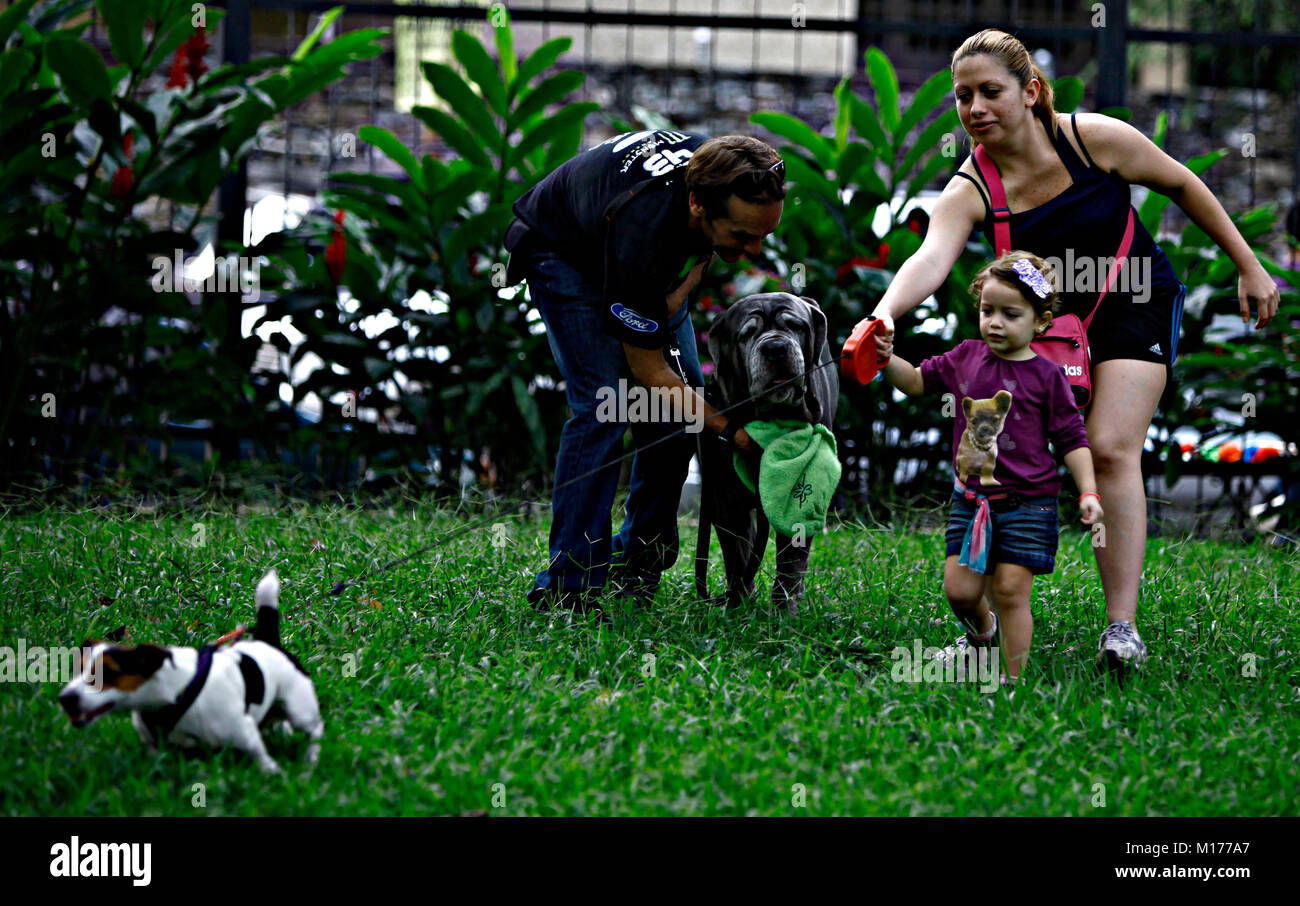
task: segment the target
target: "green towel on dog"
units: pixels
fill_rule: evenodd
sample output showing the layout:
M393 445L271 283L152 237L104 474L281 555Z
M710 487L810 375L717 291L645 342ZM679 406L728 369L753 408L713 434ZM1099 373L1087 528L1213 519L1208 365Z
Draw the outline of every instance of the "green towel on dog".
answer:
M756 483L753 474L753 460L736 451L733 457L737 474L749 490L758 494L763 510L772 526L785 536L808 535L822 528L829 505L842 473L834 435L826 426L790 420L752 421L744 426L747 433L763 450Z

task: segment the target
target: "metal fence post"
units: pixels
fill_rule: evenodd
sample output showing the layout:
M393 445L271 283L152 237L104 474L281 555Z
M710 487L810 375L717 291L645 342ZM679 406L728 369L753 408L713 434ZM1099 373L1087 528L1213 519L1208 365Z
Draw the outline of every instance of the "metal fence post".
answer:
M220 246L226 242L242 246L244 239L244 216L247 203L248 177L246 160L241 160L234 169L223 178L219 192L218 248L214 250L219 259L221 252ZM227 0L225 6L226 14L223 25L223 63L240 64L250 61L251 43L251 13L249 0ZM224 333L219 342L219 355L234 367L242 367L242 300L240 290L237 284L224 298L223 323ZM223 467L238 461L240 433L238 413L231 425L214 425L213 446L219 450Z
M1127 34L1128 0L1107 0L1103 5L1105 17L1105 26L1098 28L1098 74L1096 102L1098 110L1113 106L1122 106L1126 105L1127 71Z

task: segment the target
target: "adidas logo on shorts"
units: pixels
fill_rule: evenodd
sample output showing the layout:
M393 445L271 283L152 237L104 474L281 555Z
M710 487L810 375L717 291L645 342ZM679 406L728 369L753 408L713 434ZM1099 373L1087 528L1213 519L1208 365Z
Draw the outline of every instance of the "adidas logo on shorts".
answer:
M1163 355L1163 353L1159 343L1154 343L1148 350L1157 354Z

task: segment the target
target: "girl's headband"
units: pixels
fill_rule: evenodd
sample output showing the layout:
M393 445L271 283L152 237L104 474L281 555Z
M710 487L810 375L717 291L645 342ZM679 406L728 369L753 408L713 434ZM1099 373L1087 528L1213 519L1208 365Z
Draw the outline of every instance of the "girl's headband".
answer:
M1052 291L1052 286L1043 274L1028 259L1020 258L1012 264L1013 269L1023 283L1028 287L1041 299L1046 299Z

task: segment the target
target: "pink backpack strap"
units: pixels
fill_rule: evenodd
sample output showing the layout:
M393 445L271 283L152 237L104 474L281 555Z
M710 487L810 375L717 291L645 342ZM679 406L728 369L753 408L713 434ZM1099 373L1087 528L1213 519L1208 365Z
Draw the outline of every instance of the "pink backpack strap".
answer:
M1126 227L1118 250L1109 268L1106 281L1094 307L1087 317L1082 321L1085 332L1087 330L1094 315L1102 300L1109 291L1120 271L1126 262L1128 254L1131 248L1135 227L1133 207L1129 205Z
M988 187L994 221L995 255L1000 256L1011 249L1009 220L1011 215L1001 178L996 166L982 145L976 145L973 154L975 164ZM1100 304L1111 288L1125 263L1132 244L1135 226L1133 207L1129 205L1126 227L1118 250L1111 263L1105 283L1092 310L1082 322L1086 332Z
M1011 249L1009 220L1011 216L1003 184L995 163L990 158L982 145L976 145L973 155L975 163L989 190L992 213L994 220L995 255L1000 256Z

